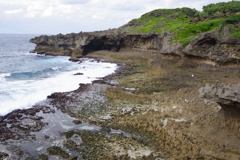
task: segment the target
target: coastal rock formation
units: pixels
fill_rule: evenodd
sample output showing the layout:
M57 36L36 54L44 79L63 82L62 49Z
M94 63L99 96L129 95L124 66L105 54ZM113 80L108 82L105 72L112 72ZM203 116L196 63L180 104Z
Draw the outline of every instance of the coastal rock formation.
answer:
M229 62L233 62L234 64L238 64L240 59L238 56L240 49L238 46L240 43L239 39L233 37L223 38L222 37L230 35L231 27L227 27L223 29L224 28L220 25L217 31L209 32L201 34L190 42L184 49L183 52L186 56L190 56L199 57L207 59L209 59L222 65L224 64L228 64Z
M71 56L74 60L77 56L86 55L94 51L102 50L119 51L125 51L129 50L133 51L154 53L166 55L176 55L182 57L197 58L209 60L218 64L221 65L232 63L233 64L238 64L240 61L239 52L240 54L240 46L239 48L240 40L233 37L224 38L220 38L229 34L231 27L226 27L223 29L221 25L217 31L208 32L199 35L194 39L190 41L189 45L184 45L178 42L172 43L170 38L175 34L164 31L160 34L146 33L148 34L131 34L125 31L125 27L129 25L128 24L118 29L113 29L105 31L72 33L65 35L60 34L53 36L49 36L43 35L32 39L29 41L37 45L33 52L36 52L40 54L53 55L60 55Z
M121 49L131 48L132 49L146 51L151 51L155 52L159 49L158 42L158 36L153 34L145 35L132 35L120 32L114 29L112 30L98 32L94 32L84 33L82 32L74 34L75 33L65 35L59 34L55 36L45 36L47 35L36 37L30 40L30 42L37 44L36 48L33 52L48 54L62 55L73 56L86 55L91 52L101 50L105 50L118 51Z
M200 93L200 97L205 98L218 103L223 109L226 112L231 114L235 114L239 115L240 111L240 84L234 85L227 85L220 83L222 84L216 83L218 84L214 85L211 86L207 84L204 88L203 86L199 91Z

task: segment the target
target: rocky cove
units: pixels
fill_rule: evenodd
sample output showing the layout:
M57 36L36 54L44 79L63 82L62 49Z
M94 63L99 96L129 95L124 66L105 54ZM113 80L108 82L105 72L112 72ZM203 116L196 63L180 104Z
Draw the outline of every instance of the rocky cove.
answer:
M239 61L240 50L239 46L240 40L231 35L234 27L239 29L239 23L234 23L228 26L220 25L214 30L199 34L187 44L172 41L174 34L166 30L159 33L150 33L130 32L129 28L138 26L137 21L133 20L118 29L112 29L105 31L72 33L67 35L43 36L35 37L29 41L37 45L33 52L49 55L62 55L71 56L70 60L79 61L83 57L93 57L99 60L105 60L118 64L119 68L116 73L96 81L91 84L83 84L74 91L49 95L45 102L34 106L30 109L15 111L1 118L1 145L7 149L0 152L0 159L8 158L13 159L152 159L156 160L167 159L171 160L180 159L184 160L191 159L236 160L240 159L240 89L239 82L240 74ZM148 15L163 16L163 12L152 12ZM33 147L32 151L26 151L29 146Z

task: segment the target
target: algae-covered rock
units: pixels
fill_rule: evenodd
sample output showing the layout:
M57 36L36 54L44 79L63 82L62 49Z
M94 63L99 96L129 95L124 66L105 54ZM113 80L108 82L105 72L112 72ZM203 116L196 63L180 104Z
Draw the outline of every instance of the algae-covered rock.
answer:
M48 156L44 154L40 154L39 156L39 160L48 160Z
M54 155L58 155L64 158L69 158L70 157L68 153L60 148L61 147L54 146L49 148L48 147L47 151L49 154Z
M84 123L80 120L73 120L73 123L77 125Z
M39 156L33 157L29 157L24 160L48 160L48 156L44 154L40 154Z
M8 157L10 155L6 154L8 153L0 152L0 159L2 160Z
M76 156L72 156L67 160L78 160L78 157Z
M71 150L76 150L77 149L77 145L76 142L75 142L72 140L65 140L63 143L63 145L67 148Z

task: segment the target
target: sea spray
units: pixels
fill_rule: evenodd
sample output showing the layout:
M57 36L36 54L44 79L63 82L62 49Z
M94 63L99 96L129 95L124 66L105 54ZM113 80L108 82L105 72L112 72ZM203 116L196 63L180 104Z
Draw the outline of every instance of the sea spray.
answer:
M24 109L29 108L39 101L46 99L47 96L55 92L65 92L74 90L78 88L80 83L90 83L94 80L107 75L113 73L117 66L116 64L96 61L93 59L84 58L79 62L70 62L68 57L60 56L56 57L52 56L45 56L29 53L34 47L34 45L29 43L29 39L35 35L6 35L0 34L0 115L5 115L16 109Z
M45 72L47 72L48 76L39 77L39 74L27 72L28 73L10 74L5 74L5 78L1 74L0 89L1 89L0 94L0 115L4 115L10 112L15 109L29 108L37 102L46 99L47 95L49 95L55 92L65 92L74 90L78 88L80 83L91 83L92 81L110 74L113 73L116 68L116 64L103 62L98 62L91 59L85 59L79 64L71 62L68 63L72 63L68 70L60 72L53 70L50 73L47 69ZM76 75L74 74L81 72L81 75ZM45 75L42 72L40 75Z

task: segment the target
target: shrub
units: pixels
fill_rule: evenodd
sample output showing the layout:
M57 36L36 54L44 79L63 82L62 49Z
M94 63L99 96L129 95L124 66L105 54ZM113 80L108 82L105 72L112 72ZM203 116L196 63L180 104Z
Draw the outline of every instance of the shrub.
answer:
M227 21L231 21L236 23L240 23L240 15L231 15L233 16L229 16L226 20Z
M171 37L172 42L179 42L186 45L199 34L217 29L222 24L224 28L227 25L231 25L235 24L240 23L240 14L236 13L240 11L240 1L232 1L230 2L223 2L215 4L210 4L203 7L203 12L200 12L194 9L189 8L185 7L184 8L168 9L158 9L147 13L143 15L138 19L134 22L136 23L135 27L130 29L131 32L135 32L150 33L148 32L157 33L162 33L163 30L167 30L168 32L175 33L175 35ZM239 37L239 32L234 32L235 37ZM225 15L232 15L228 17Z
M236 12L240 11L240 1L232 1L228 2L222 2L214 4L210 4L208 5L203 7L203 11L209 15L213 15L217 12L221 12L222 13L226 16L227 11L228 12L232 13L236 13Z

